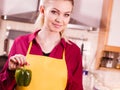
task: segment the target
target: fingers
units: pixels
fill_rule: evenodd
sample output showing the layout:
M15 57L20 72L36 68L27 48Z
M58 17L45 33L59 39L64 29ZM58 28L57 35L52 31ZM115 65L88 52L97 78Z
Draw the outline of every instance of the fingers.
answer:
M18 54L14 56L13 56L11 60L13 59L13 62L21 66L23 66L26 61L25 58L25 56Z
M15 70L16 68L23 67L25 65L27 65L26 59L24 55L18 54L15 55L11 57L10 56L8 67L10 70Z
M16 67L16 65L10 62L9 62L8 66L9 70L14 70Z

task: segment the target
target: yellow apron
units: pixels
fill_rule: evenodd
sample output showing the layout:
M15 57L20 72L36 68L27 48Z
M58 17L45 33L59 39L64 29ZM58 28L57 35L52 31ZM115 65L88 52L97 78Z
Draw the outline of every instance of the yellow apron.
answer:
M26 87L22 86L16 86L16 90L65 90L65 89L67 82L67 69L65 59L65 55L63 51L63 57L62 59L58 59L50 57L37 55L30 54L30 50L32 45L32 41L29 46L26 58L27 61L30 65L25 68L27 68L31 70L32 71L32 75L31 84L30 82L29 86Z

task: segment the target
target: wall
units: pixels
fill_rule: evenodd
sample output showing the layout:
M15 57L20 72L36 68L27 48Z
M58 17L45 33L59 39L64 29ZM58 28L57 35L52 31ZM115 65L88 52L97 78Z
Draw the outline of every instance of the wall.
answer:
M11 0L13 1L9 0L0 0L0 14L2 14L7 15L5 14L9 15L7 14L13 14L25 12L34 11L37 9L37 1L39 0Z
M88 70L93 70L94 69L94 65L95 61L94 61L96 56L97 42L98 44L97 40L98 42L98 31L100 30L92 31L77 29L72 29L74 28L70 29L69 28L65 31L65 35L71 39L69 40L72 40L74 42L81 48L82 43L84 45L83 56L83 66L87 66L85 67L84 68Z
M119 40L120 36L119 37L120 29L120 10L119 12L120 8L120 4L119 6L120 0L114 0L113 6L113 10L112 8L113 12L111 17L110 30L108 40L108 45L116 46L120 47L120 38Z

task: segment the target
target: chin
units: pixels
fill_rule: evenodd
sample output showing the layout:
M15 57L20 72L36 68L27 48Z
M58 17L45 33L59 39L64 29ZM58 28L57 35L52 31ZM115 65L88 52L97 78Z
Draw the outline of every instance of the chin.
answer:
M60 32L64 30L60 28L51 28L51 31Z

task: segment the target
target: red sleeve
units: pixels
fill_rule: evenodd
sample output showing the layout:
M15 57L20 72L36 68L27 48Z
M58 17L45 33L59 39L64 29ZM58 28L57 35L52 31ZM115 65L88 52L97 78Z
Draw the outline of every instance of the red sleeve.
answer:
M73 44L73 46L72 46L67 49L66 55L68 70L68 75L69 75L68 79L68 83L66 89L67 90L83 90L82 79L82 69L83 71L82 66L82 57L81 53L80 48Z
M82 79L82 57L80 53L81 52L78 52L76 58L75 57L77 64L75 70L73 74L73 80L74 84L73 85L73 89L71 90L83 90Z
M13 55L14 53L15 55L16 45L16 44L15 41L11 49L10 53L8 57L8 59L3 68L1 72L0 73L0 90L13 90L13 88L15 84L15 80L14 75L15 71L12 71L8 70L8 63L9 57Z
M29 39L32 40L34 39L36 34L38 31L36 32L35 33L22 36L15 39L11 49L8 56L8 61L7 59L6 63L3 68L1 72L0 73L0 90L13 90L13 88L14 88L16 84L14 75L15 73L15 71L12 71L8 70L8 62L10 57L16 54L21 54L26 55L26 54L28 47L29 43Z

